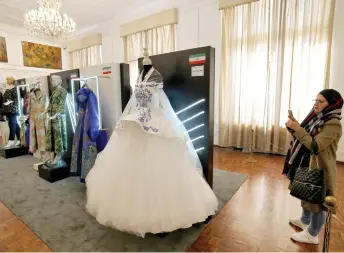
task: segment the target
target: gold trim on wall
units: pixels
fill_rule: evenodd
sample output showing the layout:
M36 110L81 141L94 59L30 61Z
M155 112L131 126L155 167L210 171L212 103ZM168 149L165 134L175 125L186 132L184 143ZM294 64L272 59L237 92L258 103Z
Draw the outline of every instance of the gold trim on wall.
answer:
M142 18L125 24L121 25L120 30L120 36L123 37L139 32L147 30L166 25L177 24L178 22L178 9L174 8L163 12L157 13L153 15Z
M258 1L260 0L219 0L219 10L220 10L241 5L247 4Z

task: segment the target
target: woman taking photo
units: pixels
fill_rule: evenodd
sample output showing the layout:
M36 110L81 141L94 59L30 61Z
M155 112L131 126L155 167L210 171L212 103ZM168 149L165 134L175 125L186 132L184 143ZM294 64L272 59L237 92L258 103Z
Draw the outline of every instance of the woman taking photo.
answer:
M343 104L343 99L338 91L331 89L325 89L318 94L313 108L304 121L300 124L290 115L286 125L289 131L293 136L293 140L287 154L283 174L286 175L291 182L289 189L291 189L294 178L299 167L308 167L314 169L323 169L324 185L325 196L334 196L336 185L336 153L342 133L341 118L341 111ZM321 204L313 204L301 199L302 213L301 217L290 219L290 223L297 227L302 228L302 232L293 234L291 238L295 241L303 243L318 244L319 240L318 236L326 220L326 208Z

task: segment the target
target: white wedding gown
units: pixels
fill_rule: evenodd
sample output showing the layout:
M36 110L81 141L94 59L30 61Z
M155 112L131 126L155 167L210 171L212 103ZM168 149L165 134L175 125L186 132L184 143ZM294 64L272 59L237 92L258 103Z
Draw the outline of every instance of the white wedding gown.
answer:
M99 154L94 166L86 178L87 194L87 200L86 209L100 224L143 237L148 233L156 233L170 232L182 228L187 228L196 223L205 221L208 216L214 215L218 205L218 201L212 190L204 179L200 162L188 135L184 127L173 110L166 95L163 90L162 75L152 67L143 80L141 74L136 85L134 93L124 111L104 151Z

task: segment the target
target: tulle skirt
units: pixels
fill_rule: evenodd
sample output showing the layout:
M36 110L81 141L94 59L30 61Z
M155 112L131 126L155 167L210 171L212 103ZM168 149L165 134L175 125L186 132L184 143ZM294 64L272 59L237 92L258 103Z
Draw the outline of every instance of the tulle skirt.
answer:
M137 123L132 122L124 128L113 133L104 151L98 155L95 165L86 178L87 194L87 200L86 209L100 224L143 237L147 233L155 233L170 232L178 229L191 227L193 224L204 221L209 216L214 214L218 205L217 198L203 177L197 170L193 161L186 151L185 143L178 139L169 139L145 133Z

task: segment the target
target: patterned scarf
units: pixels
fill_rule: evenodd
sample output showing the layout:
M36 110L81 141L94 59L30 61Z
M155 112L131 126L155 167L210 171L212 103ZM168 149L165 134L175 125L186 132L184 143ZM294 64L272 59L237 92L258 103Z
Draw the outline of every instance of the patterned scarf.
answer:
M308 150L295 136L290 144L290 149L288 150L282 174L287 176L292 182L295 175L296 169L300 166L309 166L310 159L310 155L317 152L317 144L313 138L312 151ZM341 119L341 109L343 105L343 100L340 96L334 103L330 104L320 113L316 114L313 109L311 111L301 124L301 128L302 127L314 138L318 133L320 128L328 121L334 118Z

